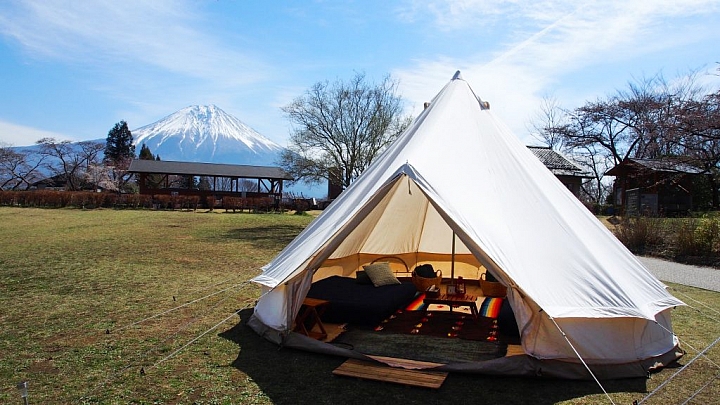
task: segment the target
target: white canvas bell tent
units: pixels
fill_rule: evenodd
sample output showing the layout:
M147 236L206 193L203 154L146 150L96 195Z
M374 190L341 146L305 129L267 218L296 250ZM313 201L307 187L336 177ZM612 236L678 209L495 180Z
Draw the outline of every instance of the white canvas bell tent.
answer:
M453 262L457 273L471 279L488 270L505 286L521 336L523 355L473 363L448 364L441 369L512 375L545 375L569 378L590 378L585 363L600 379L646 375L649 367L665 364L681 357L677 339L672 332L670 310L683 303L668 293L665 286L650 273L507 128L474 93L458 72L406 131L372 165L252 280L263 286L263 293L248 324L263 336L279 344L358 357L356 353L291 332L293 321L313 281L332 275L352 276L361 266L388 255L401 257L411 266L431 262L447 276ZM453 234L458 235L453 255Z

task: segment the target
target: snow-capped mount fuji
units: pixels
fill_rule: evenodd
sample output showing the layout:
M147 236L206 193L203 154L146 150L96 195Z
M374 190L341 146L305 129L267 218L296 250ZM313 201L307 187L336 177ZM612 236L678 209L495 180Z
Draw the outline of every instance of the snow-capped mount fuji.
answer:
M182 109L154 123L132 130L137 153L144 143L154 155L159 155L163 161L181 161L251 165L275 165L283 148L279 145L262 135L238 119L214 105L202 106L194 105Z

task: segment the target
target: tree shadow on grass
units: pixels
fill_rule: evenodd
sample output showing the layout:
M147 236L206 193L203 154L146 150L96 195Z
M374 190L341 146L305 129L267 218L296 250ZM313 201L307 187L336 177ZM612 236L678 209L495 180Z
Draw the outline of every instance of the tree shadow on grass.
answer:
M255 247L260 248L265 250L280 251L294 239L304 228L305 226L281 224L276 225L251 227L245 228L241 228L231 229L220 237L226 240L238 240L250 243Z
M550 404L594 394L602 395L602 390L592 381L580 381L510 377L493 377L475 374L451 373L441 388L437 390L335 376L331 372L344 362L345 358L279 347L256 334L246 323L252 313L252 308L240 312L241 322L219 335L239 345L239 353L232 366L249 376L276 405L315 404L355 404L378 403L421 404L484 403L513 404ZM646 380L642 378L602 381L607 392L637 392L640 399L646 391ZM604 403L608 400L603 398L599 400Z

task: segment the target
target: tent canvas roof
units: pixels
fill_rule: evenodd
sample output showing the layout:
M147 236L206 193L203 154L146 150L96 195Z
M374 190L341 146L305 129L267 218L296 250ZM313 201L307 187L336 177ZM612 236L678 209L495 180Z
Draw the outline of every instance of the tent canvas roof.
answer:
M407 242L412 229L426 227L427 223L412 217L415 210L402 208L409 190L398 185L399 180L415 184L443 221L435 221L436 236L454 230L469 251L503 282L532 300L552 317L639 317L651 319L661 310L683 303L667 293L665 286L647 271L642 265L481 102L466 82L459 75L446 85L417 119L347 190L274 259L254 281L272 288L294 278L308 268L316 268L338 248L354 229L363 229L362 241L345 248L345 252L377 249L416 248ZM386 220L381 228L367 218L382 200L386 206L400 207L393 221ZM393 218L385 211L383 218ZM437 240L450 240L444 236Z

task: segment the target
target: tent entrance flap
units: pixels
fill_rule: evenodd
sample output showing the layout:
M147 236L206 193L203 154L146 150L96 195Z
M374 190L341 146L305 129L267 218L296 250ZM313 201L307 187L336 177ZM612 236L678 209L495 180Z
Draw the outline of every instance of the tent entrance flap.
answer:
M455 237L454 231L413 178L406 173L402 173L379 199L373 199L366 204L373 209L363 214L364 209L357 213L361 220L351 219L344 229L348 231L344 236L340 233L322 249L326 252L337 242L337 247L320 264L315 279L319 279L334 275L350 276L364 265L385 257L397 258L403 262L389 260L391 267L400 272L404 272L402 262L411 272L417 265L429 263L435 268L443 271L444 277L450 277L454 266L457 275L472 279L478 279L485 269L460 239Z

